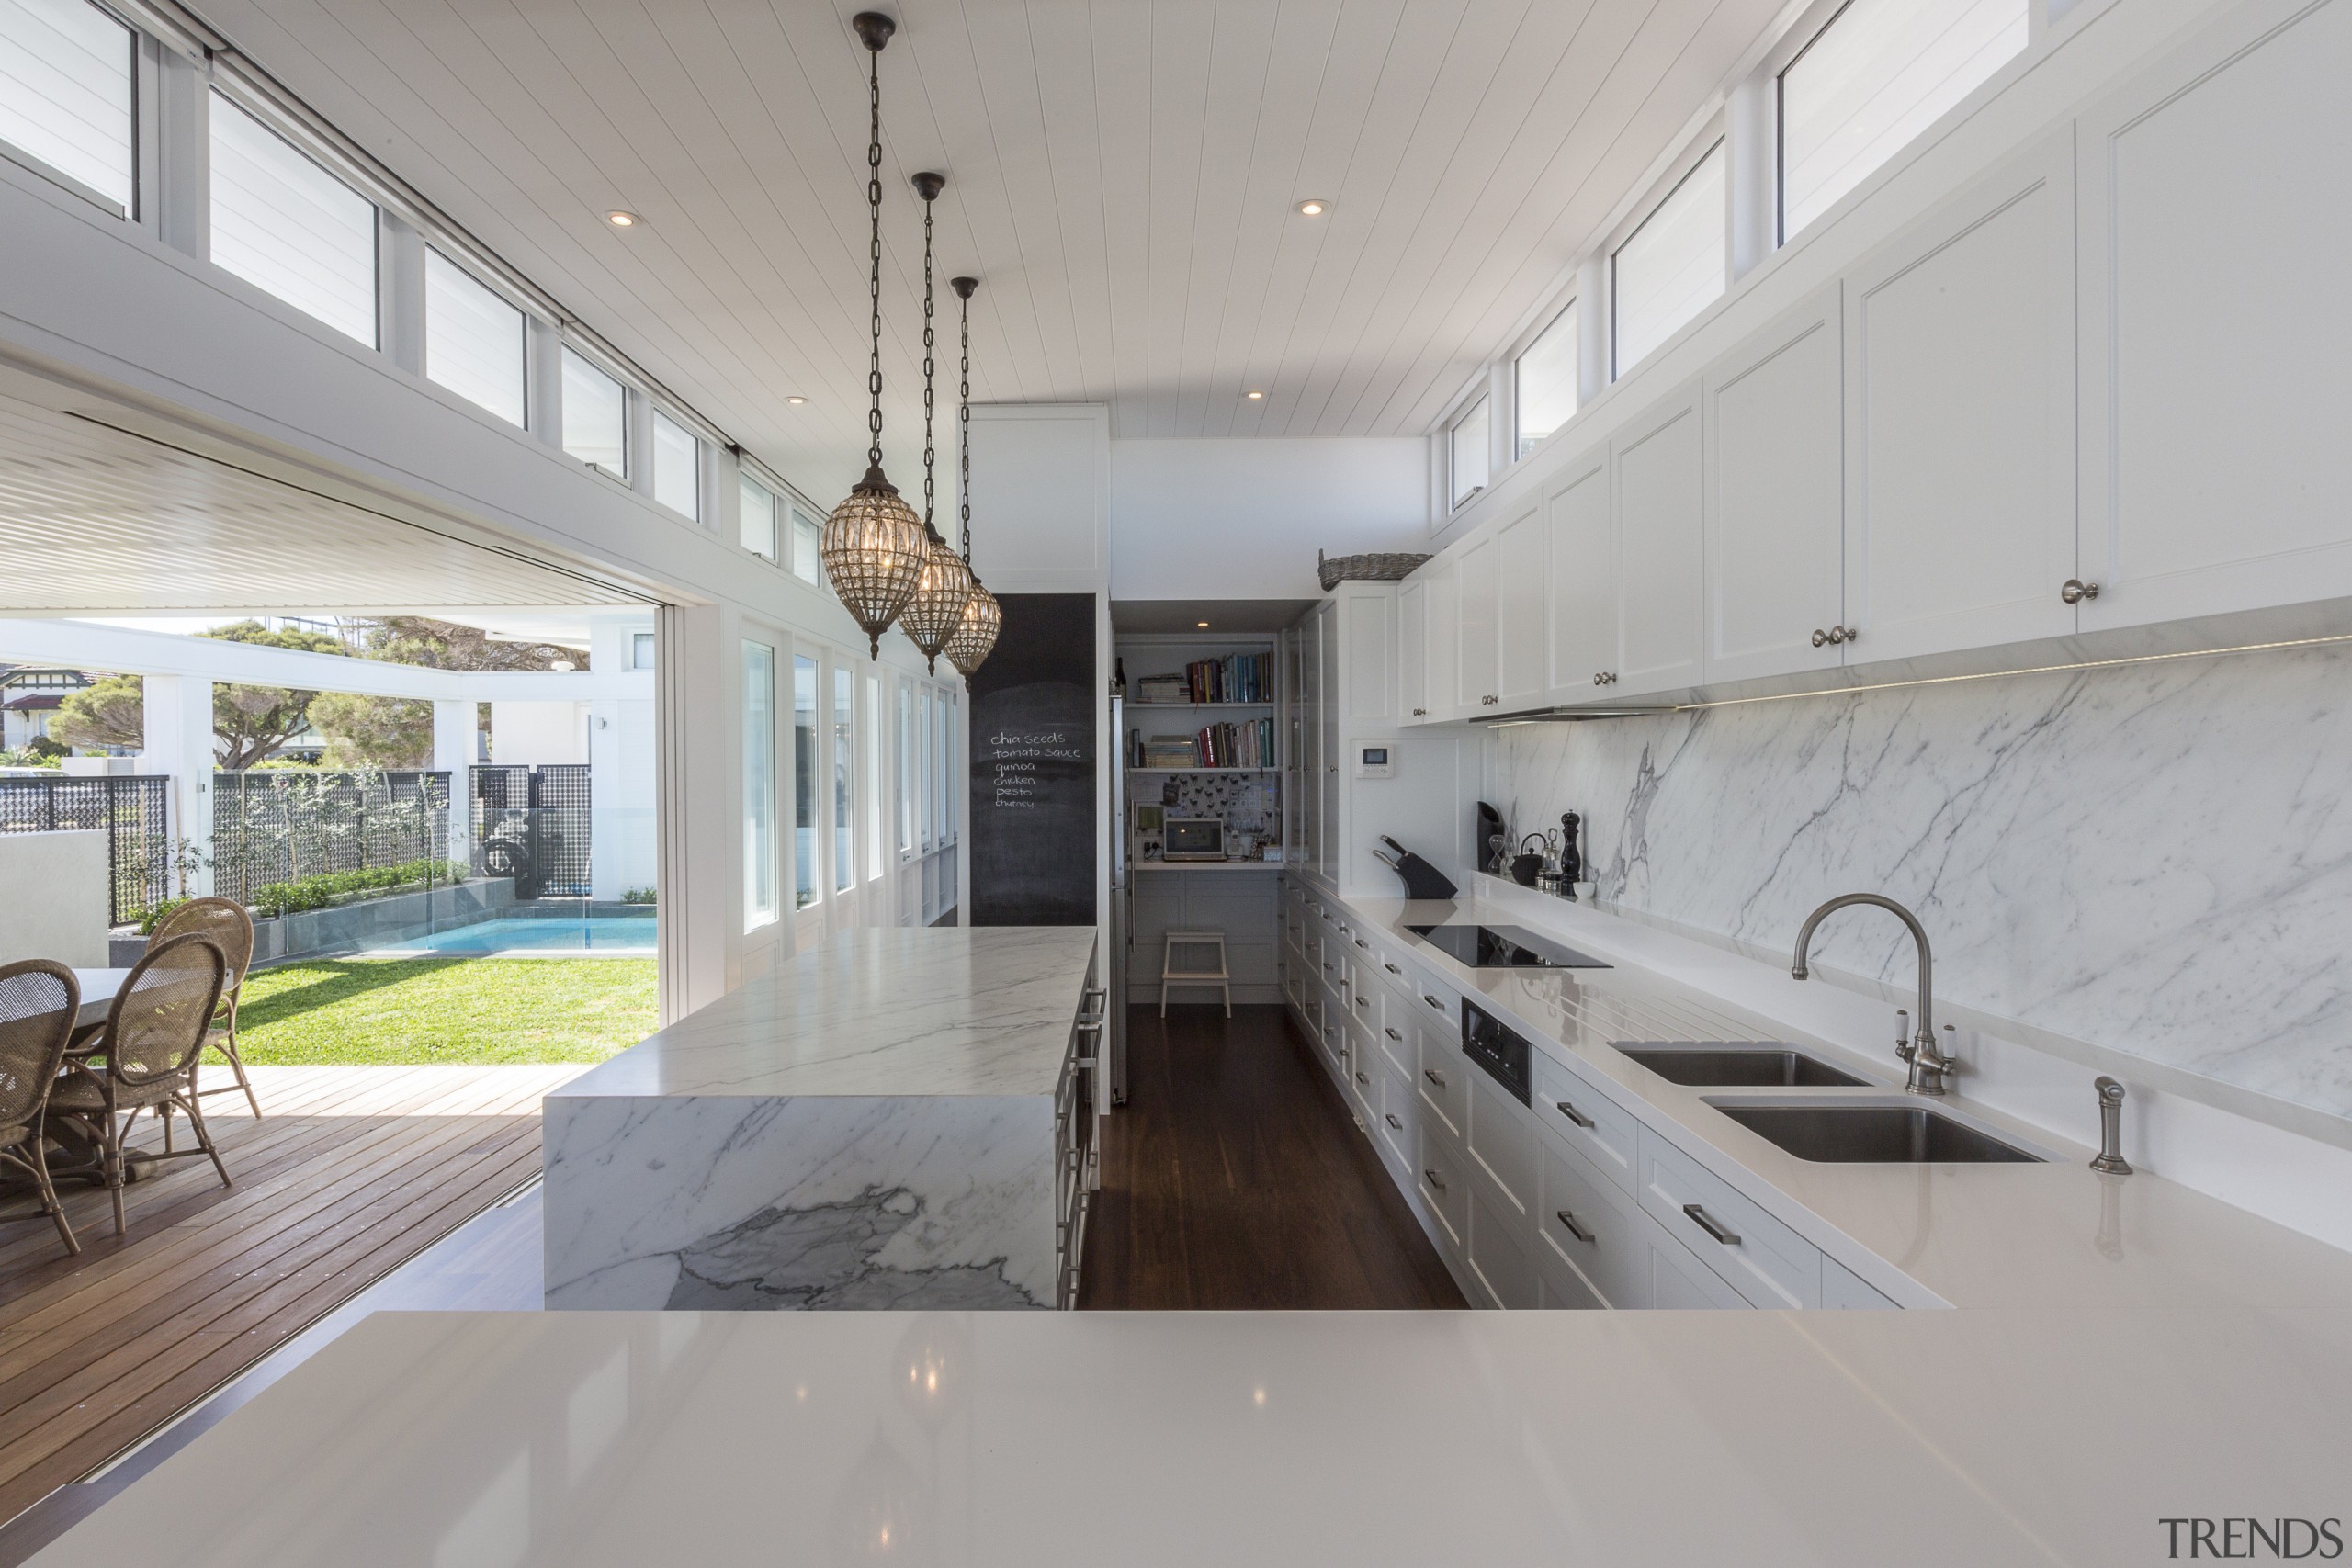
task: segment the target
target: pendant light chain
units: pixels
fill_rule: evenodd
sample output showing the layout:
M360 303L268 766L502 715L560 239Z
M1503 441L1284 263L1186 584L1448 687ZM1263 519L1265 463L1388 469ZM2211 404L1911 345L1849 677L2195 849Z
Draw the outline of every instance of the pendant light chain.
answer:
M868 381L871 402L869 416L869 464L879 467L881 456L883 379L879 349L881 323L880 292L882 248L880 228L882 191L879 174L881 159L878 72L879 50L870 51L869 98L870 113L870 138L867 157L869 175L867 196L871 219L869 288L871 335Z
M969 502L969 398L970 361L968 311L969 289L958 288L961 299L960 344L961 354L959 393L959 486L960 539L962 554L968 563L971 554L971 510Z
M923 521L927 530L932 527L934 492L933 471L934 349L933 247L933 199L928 197L924 198L923 328L923 386L924 443Z

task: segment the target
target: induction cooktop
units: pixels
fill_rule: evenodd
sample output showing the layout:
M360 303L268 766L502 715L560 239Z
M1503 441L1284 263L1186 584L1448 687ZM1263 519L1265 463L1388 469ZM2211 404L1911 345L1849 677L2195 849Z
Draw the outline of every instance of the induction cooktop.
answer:
M1525 929L1514 926L1455 925L1412 925L1405 929L1466 965L1475 968L1523 966L1566 968L1607 968L1612 965Z

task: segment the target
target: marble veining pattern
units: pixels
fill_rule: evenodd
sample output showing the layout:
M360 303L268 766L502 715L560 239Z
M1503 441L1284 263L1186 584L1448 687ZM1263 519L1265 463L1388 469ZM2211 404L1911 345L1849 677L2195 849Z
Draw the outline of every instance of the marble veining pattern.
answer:
M2324 1111L2352 1116L2352 814L2343 804L2352 768L2352 652L2309 648L1764 703L1593 724L1503 728L1487 741L1486 794L1522 832L1576 808L1586 815L1588 852L1602 900L1766 949L1785 948L1814 905L1844 891L1881 890L1917 910L1936 944L1938 995L1972 1008ZM1815 951L1820 964L1907 985L1912 950L1895 921L1859 910L1825 923Z

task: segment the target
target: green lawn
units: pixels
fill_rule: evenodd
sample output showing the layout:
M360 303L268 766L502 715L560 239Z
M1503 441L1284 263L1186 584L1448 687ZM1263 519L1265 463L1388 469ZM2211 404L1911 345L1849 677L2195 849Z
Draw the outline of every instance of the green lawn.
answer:
M243 1058L250 1065L355 1065L595 1063L638 1042L656 1028L656 966L651 959L513 960L466 958L302 961L251 973L245 984L237 1023Z

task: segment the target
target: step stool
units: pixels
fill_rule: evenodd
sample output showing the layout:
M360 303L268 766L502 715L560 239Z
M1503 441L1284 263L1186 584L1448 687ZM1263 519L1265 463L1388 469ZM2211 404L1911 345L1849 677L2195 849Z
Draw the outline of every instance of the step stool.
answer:
M1166 933L1159 1014L1165 1019L1170 986L1216 987L1221 992L1227 1018L1233 1016L1223 931L1171 931ZM1180 947L1214 949L1216 961L1214 969L1184 969L1178 967L1177 953Z

